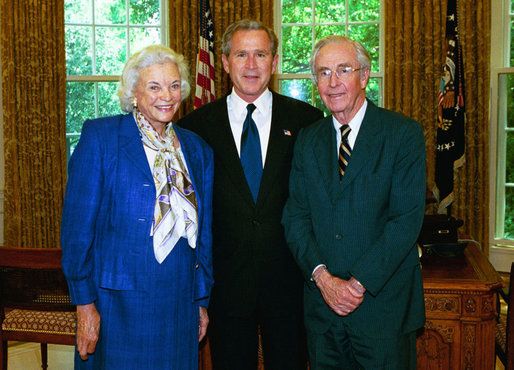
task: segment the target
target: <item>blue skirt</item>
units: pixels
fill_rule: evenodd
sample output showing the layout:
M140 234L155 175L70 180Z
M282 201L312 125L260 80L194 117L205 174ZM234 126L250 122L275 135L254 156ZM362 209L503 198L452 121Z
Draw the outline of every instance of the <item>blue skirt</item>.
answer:
M151 247L145 257L149 272L148 287L145 291L130 291L112 290L99 288L96 305L101 317L100 337L94 355L90 355L88 361L83 361L76 353L75 360L75 369L120 370L132 369L137 370L149 369L156 370L198 370L198 327L199 309L197 304L193 302L194 251L190 248L185 239L180 239L174 249L161 264L156 261Z

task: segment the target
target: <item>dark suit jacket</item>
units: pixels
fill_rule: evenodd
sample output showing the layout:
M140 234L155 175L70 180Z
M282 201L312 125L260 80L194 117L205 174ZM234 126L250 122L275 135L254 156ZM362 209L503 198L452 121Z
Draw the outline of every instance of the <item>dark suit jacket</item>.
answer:
M281 315L301 304L301 275L287 247L281 222L283 207L288 196L288 185L294 141L300 129L322 117L321 111L301 101L273 93L271 130L260 190L256 205L254 203L242 169L230 125L225 97L199 108L177 123L199 134L214 149L215 167L213 205L213 260L215 285L212 292L211 309L231 315L244 316L254 312L257 304L264 302L260 307L269 315Z
M285 207L283 220L289 245L305 276L305 313L307 330L323 333L338 316L325 303L318 289L310 279L314 266L325 263L331 273L345 279L353 276L365 286L367 290L362 304L351 314L343 319L353 332L381 338L415 330L424 324L424 308L422 282L418 254L415 243L423 220L425 200L425 145L423 133L419 124L399 114L379 108L369 101L344 177L341 182L337 170L336 138L331 116L303 130L296 143L291 176L290 197Z

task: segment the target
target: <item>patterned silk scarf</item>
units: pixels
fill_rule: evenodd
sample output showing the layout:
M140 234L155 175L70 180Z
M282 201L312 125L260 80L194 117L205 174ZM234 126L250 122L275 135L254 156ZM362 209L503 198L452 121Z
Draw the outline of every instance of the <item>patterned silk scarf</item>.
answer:
M141 136L143 144L147 147L157 152L153 168L153 175L157 196L155 205L153 227L152 231L154 252L157 262L162 263L181 237L186 237L191 248L195 248L198 228L197 211L197 203L195 194L181 149L174 147L175 134L172 123L167 124L164 138L160 137L155 130L139 111L135 109L134 114Z

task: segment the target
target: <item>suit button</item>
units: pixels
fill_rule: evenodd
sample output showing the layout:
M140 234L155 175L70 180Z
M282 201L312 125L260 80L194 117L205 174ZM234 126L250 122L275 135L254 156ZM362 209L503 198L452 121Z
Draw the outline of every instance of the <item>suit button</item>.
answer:
M336 233L335 238L338 240L342 239L342 235L338 234L337 235Z
M199 269L199 264L197 264L199 263L195 264L195 269Z

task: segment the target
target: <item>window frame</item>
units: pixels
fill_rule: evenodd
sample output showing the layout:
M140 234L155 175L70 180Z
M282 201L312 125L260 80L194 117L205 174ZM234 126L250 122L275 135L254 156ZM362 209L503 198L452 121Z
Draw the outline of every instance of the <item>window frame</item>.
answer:
M489 241L494 253L494 247L507 247L514 250L514 240L504 238L505 204L505 190L507 186L505 174L506 140L507 132L514 132L514 127L509 128L503 125L504 119L503 114L506 101L501 91L502 87L501 76L507 74L514 76L514 67L508 67L510 60L510 23L514 16L510 14L511 0L501 0L492 2L491 45L503 45L499 48L491 48L490 79L491 92L489 133L490 137L489 168L490 177L489 186L490 193L489 204ZM508 185L514 187L514 183Z
M318 93L310 71L307 73L282 73L282 60L283 56L282 49L282 1L276 1L274 4L274 29L279 41L277 52L279 59L276 72L273 77L273 86L275 90L280 92L280 82L288 80L297 80L308 79L313 83L313 87L311 97L311 101L313 104ZM385 63L384 59L385 37L384 32L385 28L384 21L384 17L385 13L383 0L379 0L380 6L380 12L378 25L379 29L379 49L378 72L370 71L370 79L377 79L379 86L379 106L383 106L384 98L384 67ZM321 25L315 19L315 12L312 13L310 23L288 23L288 25L296 26L299 25L315 27ZM316 41L313 33L311 33L311 51ZM348 20L345 20L345 27L348 28ZM345 6L348 6L348 0L345 0ZM313 4L317 0L311 0ZM368 22L361 22L364 24Z
M98 83L107 82L118 82L122 75L70 75L66 74L66 85L70 82L74 82L93 83L95 90L95 99L94 104L96 118L99 114L98 109L98 98L99 94L98 89ZM164 45L169 46L169 8L168 1L164 0L158 0L160 4L160 27L156 25L156 28L160 28L160 42ZM112 27L112 24L95 23L94 15L95 5L95 0L91 0L92 12L92 35L93 39L92 43L93 47L93 66L96 62L96 50L95 27ZM67 157L69 160L71 153L71 139L73 138L80 137L80 132L68 132L68 127L66 124L66 137ZM129 23L129 6L126 7L127 15L127 23L120 25L114 25L115 28L128 29L136 27ZM127 56L132 54L130 47L130 40L126 38ZM65 23L65 27L68 25L74 25L83 26L83 23ZM125 0L127 6L130 2L130 0Z

